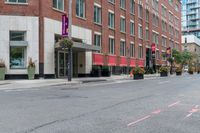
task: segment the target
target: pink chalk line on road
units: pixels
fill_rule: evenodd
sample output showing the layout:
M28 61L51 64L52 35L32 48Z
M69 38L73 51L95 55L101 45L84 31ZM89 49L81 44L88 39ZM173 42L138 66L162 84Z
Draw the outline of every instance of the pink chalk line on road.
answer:
M199 107L199 105L197 105L193 108L191 109L193 110L190 110L188 115L186 115L184 119L191 117L193 114L194 113L198 112L199 110L200 112L200 109L198 109Z
M148 115L135 121L128 124L127 126L131 126L136 124L147 119L151 117L151 115Z
M176 102L169 105L168 104L168 108L170 108L179 104L181 102L179 101Z

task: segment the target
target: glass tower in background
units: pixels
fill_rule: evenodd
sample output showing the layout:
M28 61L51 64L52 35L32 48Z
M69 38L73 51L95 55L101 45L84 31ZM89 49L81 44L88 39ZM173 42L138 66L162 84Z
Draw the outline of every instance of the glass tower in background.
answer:
M198 37L199 39L200 37L200 0L181 0L182 4L182 27L183 35L193 34L194 35Z

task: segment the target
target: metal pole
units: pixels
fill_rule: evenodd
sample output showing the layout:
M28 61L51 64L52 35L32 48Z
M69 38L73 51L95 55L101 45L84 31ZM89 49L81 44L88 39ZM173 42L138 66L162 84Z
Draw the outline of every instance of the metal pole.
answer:
M72 79L73 72L71 71L73 71L72 60L73 60L72 53L72 48L68 48L68 81L71 81ZM72 37L72 0L68 0L69 4L68 2L69 8L68 6L69 10L68 16L69 22L69 38L71 41Z

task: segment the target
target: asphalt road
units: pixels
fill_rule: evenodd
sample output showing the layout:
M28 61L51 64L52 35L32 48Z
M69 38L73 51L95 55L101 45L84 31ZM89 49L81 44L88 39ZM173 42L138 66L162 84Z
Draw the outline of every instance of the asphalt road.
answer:
M52 86L41 88L29 88L13 90L4 90L0 91L0 133L200 133L200 75L186 75L188 76L152 79L137 81L129 80L86 84L69 86Z

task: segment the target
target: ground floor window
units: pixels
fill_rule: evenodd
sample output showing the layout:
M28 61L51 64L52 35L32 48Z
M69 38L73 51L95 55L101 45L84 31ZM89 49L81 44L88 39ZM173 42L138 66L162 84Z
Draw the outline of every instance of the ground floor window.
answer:
M15 68L19 69L23 69L26 68L26 47L17 47L11 46L10 49L10 68L17 69Z

